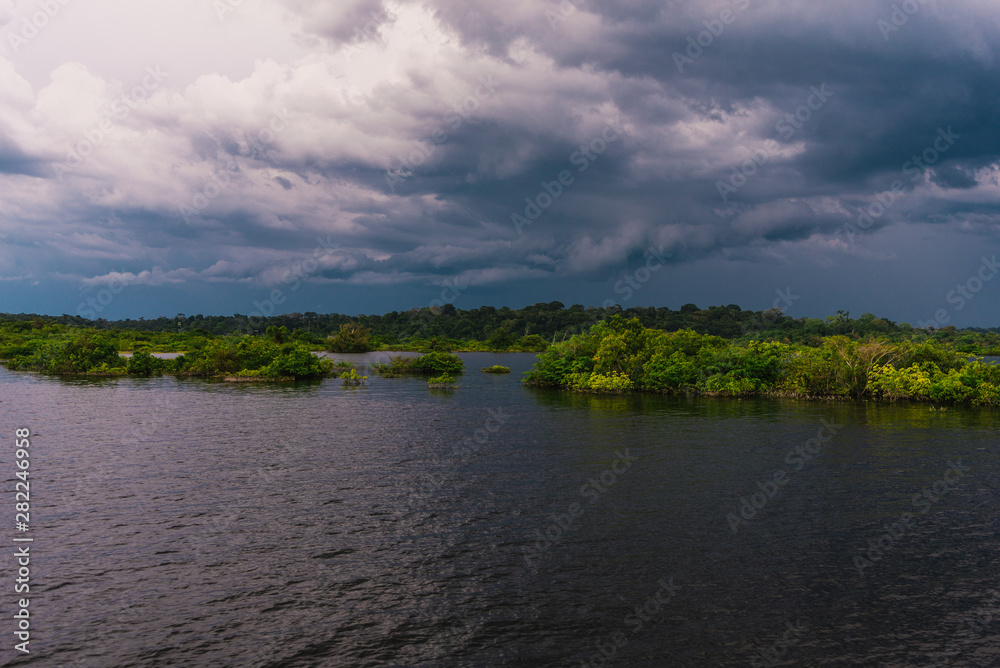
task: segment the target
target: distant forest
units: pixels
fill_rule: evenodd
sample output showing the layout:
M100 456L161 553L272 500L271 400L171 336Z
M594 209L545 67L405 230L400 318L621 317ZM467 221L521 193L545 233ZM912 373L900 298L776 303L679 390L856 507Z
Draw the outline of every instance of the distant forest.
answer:
M269 327L286 327L292 339L318 344L349 322L371 329L373 345L384 346L416 339L438 339L488 341L493 348L502 349L527 336L537 336L549 343L555 343L587 330L594 324L617 314L630 318L635 317L646 327L672 332L684 329L728 339L764 339L818 345L822 337L837 335L861 338L909 339L919 334L955 345L959 351L965 343L970 349L984 343L1000 346L1000 327L987 329L946 327L940 330L916 330L907 323L899 323L867 313L853 319L849 312L841 311L824 319L789 317L777 309L762 311L743 310L737 305L715 306L704 309L689 303L676 310L664 307L598 308L565 304L555 301L515 309L486 306L469 310L458 309L451 305L375 315L320 314L315 312L294 313L269 317L184 315L148 319L108 321L104 319L92 320L70 315L0 314L0 321L32 321L36 323L54 323L99 329L215 335L246 334L264 335Z

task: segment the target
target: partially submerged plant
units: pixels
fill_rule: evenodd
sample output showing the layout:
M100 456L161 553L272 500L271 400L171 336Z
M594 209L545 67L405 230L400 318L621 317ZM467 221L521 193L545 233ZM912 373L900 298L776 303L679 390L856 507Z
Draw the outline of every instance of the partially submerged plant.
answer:
M344 373L341 377L343 386L348 387L355 387L361 385L363 381L365 381L369 378L366 376L360 376L355 368L351 368L348 372Z
M428 387L434 389L452 389L458 387L455 383L455 379L450 375L446 373L439 376L429 378L428 383Z

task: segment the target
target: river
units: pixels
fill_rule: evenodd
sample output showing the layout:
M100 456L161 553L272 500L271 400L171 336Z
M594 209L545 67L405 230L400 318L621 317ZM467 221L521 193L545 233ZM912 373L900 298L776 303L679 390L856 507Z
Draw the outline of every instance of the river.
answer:
M343 388L338 380L291 384L230 384L194 379L69 379L0 371L0 423L10 446L4 460L9 517L13 515L13 430L31 429L31 655L15 656L11 615L0 624L3 661L13 665L68 666L925 666L951 656L951 666L993 665L1000 655L1000 474L995 411L868 403L676 398L655 396L597 397L520 386L534 355L469 353L457 391L428 390L421 378L370 378L363 388ZM5 559L5 610L14 610L12 558ZM478 368L498 363L512 367L511 375L482 375Z

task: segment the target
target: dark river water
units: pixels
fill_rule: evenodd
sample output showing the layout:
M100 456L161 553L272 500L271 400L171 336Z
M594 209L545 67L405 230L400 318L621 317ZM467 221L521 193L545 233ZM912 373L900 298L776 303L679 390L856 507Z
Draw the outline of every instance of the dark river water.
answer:
M109 380L60 379L0 371L0 417L4 438L6 544L3 579L2 660L12 666L1000 666L1000 470L996 411L846 403L581 396L519 385L533 355L463 354L468 369L455 391L432 391L418 378L370 379L366 387L346 389L337 380L272 386L164 378ZM31 655L15 653L14 543L14 431L31 428ZM479 368L498 362L514 368L512 375L481 375Z

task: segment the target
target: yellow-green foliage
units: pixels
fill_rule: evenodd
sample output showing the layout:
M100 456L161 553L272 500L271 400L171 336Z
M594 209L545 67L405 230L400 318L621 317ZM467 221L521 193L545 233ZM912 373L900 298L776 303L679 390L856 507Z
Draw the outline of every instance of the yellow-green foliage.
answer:
M341 375L342 383L345 387L352 386L359 386L369 378L366 376L360 376L355 369L352 368L348 371Z
M840 335L818 340L816 347L755 340L733 343L687 330L670 333L645 328L636 320L627 321L615 315L586 334L555 345L541 355L524 380L528 384L569 388L576 391L620 393L632 390L667 392L697 392L727 396L741 396L765 393L795 394L805 396L849 396L891 400L904 399L1000 406L1000 366L973 361L943 344L923 342L917 344L876 339L856 340Z
M606 373L584 372L569 374L567 385L573 390L601 393L621 393L634 389L635 384L627 375L612 370Z
M890 399L906 398L923 399L929 399L932 386L932 373L916 364L904 368L898 369L888 364L875 366L869 373L869 382L871 390L876 393L880 393ZM930 365L937 373L940 377L940 371Z

